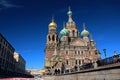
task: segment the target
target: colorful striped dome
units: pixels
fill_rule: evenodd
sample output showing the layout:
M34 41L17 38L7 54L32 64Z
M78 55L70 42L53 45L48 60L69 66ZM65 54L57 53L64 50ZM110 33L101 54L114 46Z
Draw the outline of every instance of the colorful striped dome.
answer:
M65 29L65 27L60 31L60 35L68 35L69 33L67 29Z

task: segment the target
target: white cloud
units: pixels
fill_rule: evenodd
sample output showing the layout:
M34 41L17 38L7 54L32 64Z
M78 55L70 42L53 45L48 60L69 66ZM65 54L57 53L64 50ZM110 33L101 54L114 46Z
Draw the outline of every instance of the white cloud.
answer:
M18 7L22 7L17 5L16 5L11 2L13 1L8 0L10 1L6 0L0 0L0 10L3 9L7 8L11 8L16 7L17 8Z

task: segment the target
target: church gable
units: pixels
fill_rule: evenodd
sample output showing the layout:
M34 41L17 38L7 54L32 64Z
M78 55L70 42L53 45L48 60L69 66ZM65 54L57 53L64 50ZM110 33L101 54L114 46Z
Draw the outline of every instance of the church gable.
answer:
M79 38L77 39L75 39L72 43L71 41L71 45L76 46L87 46L87 42Z

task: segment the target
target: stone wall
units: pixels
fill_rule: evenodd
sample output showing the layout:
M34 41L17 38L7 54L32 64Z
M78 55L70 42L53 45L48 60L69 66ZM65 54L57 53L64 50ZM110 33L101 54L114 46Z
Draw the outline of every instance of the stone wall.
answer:
M63 75L53 76L43 76L43 79L46 80L120 80L120 66L110 67L111 66L106 66L104 67L99 68L95 69L92 69L88 70L80 71L76 73L67 74Z

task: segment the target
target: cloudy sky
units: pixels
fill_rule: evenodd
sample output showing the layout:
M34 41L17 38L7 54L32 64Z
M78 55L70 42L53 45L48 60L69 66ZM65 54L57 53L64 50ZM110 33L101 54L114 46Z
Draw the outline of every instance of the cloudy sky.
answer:
M112 56L115 49L119 54L120 52L120 5L120 1L118 0L0 0L0 33L8 40L18 53L19 53L23 56L27 63L25 68L31 68L42 69L44 64L44 51L46 43L46 36L48 32L48 25L51 21L51 16L54 15L55 21L56 22L58 26L57 31L58 29L58 35L63 26L63 22L67 22L68 18L67 13L69 5L70 6L73 13L73 19L75 22L80 32L82 31L82 23L86 23L86 28L91 34L92 32L93 39L95 40L97 48L99 49L102 55L102 59L104 56L103 49L106 48L107 52L107 57Z

